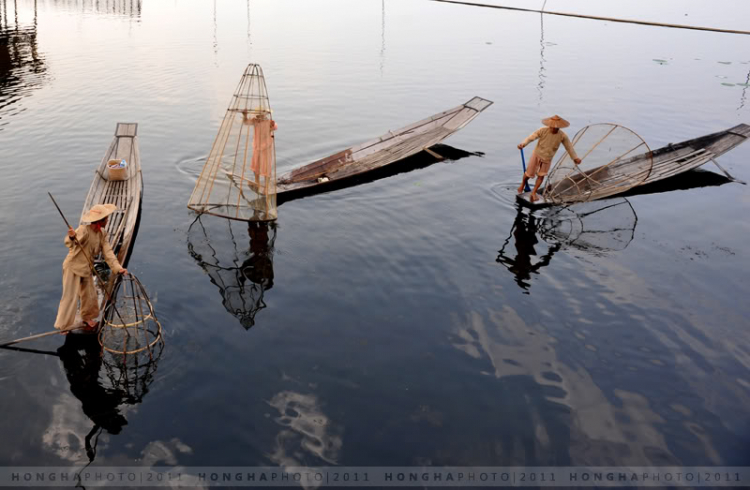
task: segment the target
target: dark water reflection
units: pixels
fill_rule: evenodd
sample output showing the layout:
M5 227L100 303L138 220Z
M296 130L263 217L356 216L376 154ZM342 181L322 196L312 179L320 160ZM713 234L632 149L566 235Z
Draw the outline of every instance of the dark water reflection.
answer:
M20 101L42 85L48 78L47 69L44 56L40 53L37 36L37 12L34 8L33 22L29 25L19 22L17 9L13 9L9 19L7 0L3 0L0 4L0 131L7 122L2 120L21 110Z
M275 222L238 222L230 220L215 220L205 217L197 217L188 231L188 250L191 256L208 275L212 283L218 288L226 310L237 318L246 330L255 325L255 317L259 311L267 307L264 298L265 292L273 287L274 276L273 265L273 257L277 226ZM204 225L203 220L209 221Z
M85 453L89 463L95 461L99 438L103 430L112 435L119 435L128 423L124 414L129 408L142 402L154 380L157 366L163 352L163 344L157 344L153 352L153 356L133 355L126 357L109 353L103 353L96 335L70 334L65 337L64 343L57 351L70 387L70 393L80 401L83 414L94 424L86 434L77 434L76 440L83 438ZM76 448L67 447L68 451L75 452Z
M138 121L145 189L140 229L128 268L144 282L164 328L166 347L153 363L130 365L96 355L97 345L54 336L16 350L0 350L0 439L0 463L7 465L409 465L660 464L693 465L745 464L750 453L750 350L747 239L750 234L748 189L711 172L695 172L615 200L536 212L514 205L520 162L516 145L548 114L560 113L578 127L611 120L636 130L653 148L727 128L750 118L744 99L750 48L747 38L573 20L504 13L427 2L322 0L181 2L0 1L3 61L0 118L0 338L15 338L50 330L59 298L64 226L43 191L51 191L67 213L77 214L117 121ZM496 104L437 150L444 161L423 154L387 171L282 204L278 222L267 227L192 215L185 206L242 70L251 61L263 65L275 113L279 173L348 147L480 95ZM720 163L747 182L750 143L722 156Z

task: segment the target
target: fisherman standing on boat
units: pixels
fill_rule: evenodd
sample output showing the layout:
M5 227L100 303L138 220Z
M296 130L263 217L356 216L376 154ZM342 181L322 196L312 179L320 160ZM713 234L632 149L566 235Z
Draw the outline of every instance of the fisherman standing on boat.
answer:
M549 171L552 160L562 142L569 155L576 165L581 163L568 137L560 128L567 128L570 123L556 114L555 116L541 120L545 127L538 129L517 146L521 150L532 141L539 139L523 177L518 193L522 193L529 179L536 177L535 184L530 196L531 203L536 201L538 190Z
M91 208L83 219L91 224L79 226L77 230L69 229L64 241L66 245L70 250L63 264L63 292L55 324L55 329L66 330L73 327L79 300L81 317L88 329L95 329L99 312L98 298L94 288L92 273L93 263L89 262L101 252L113 273L118 274L127 274L127 270L123 268L115 256L103 230L107 224L108 218L117 208L112 204L97 204Z

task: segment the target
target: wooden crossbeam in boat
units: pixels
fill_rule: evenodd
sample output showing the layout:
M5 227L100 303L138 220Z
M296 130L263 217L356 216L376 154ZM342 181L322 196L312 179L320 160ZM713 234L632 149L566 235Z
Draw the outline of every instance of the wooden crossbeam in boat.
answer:
M115 136L118 137L136 137L137 133L138 123L118 123L116 127Z

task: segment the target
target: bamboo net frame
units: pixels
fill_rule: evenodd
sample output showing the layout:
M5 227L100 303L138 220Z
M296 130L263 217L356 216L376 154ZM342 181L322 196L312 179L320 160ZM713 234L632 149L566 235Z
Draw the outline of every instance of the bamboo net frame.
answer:
M276 166L274 132L276 126L271 117L272 113L263 71L258 64L250 64L246 69L234 93L208 157L188 203L188 208L202 214L210 214L243 221L268 221L277 219L276 190Z
M648 179L653 167L653 158L651 150L641 137L628 128L613 123L603 123L585 126L572 138L572 143L582 161L580 165L576 165L570 158L567 152L563 153L548 175L548 181L543 193L546 200L555 204L561 204L590 201L603 198L626 191L631 188L642 184Z
M138 279L132 273L117 280L111 296L113 300L108 303L105 309L101 328L99 334L99 342L104 352L122 355L124 364L128 362L127 356L143 353L147 354L150 360L154 360L154 350L159 343L163 347L162 327L155 314L153 306L144 288ZM120 312L115 316L115 311Z

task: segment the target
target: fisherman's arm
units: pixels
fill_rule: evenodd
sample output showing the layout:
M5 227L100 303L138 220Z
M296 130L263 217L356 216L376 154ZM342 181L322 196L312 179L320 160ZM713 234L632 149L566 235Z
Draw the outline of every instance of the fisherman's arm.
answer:
M75 238L82 246L86 241L87 235L87 231L85 226L79 226L78 230L73 230L72 227L68 229L68 233L64 240L65 246L72 249L75 245L75 241L72 239Z
M518 146L519 150L523 148L533 141L539 138L540 136L540 130L536 130L530 135L521 143Z
M563 144L571 158L574 162L577 165L581 163L581 160L576 153L572 144L567 136L568 135L563 135Z
M122 267L114 253L106 237L102 237L102 252L106 262L114 274L127 274L128 271Z

